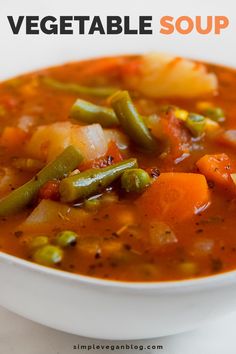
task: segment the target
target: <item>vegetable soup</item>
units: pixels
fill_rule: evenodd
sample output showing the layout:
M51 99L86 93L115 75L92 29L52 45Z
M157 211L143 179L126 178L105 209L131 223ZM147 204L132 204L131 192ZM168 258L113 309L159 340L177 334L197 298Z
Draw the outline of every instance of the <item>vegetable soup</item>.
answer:
M107 279L127 281L157 281L178 280L206 276L236 268L236 72L232 69L155 53L139 56L120 56L76 62L38 71L0 83L0 251L43 265L75 273Z

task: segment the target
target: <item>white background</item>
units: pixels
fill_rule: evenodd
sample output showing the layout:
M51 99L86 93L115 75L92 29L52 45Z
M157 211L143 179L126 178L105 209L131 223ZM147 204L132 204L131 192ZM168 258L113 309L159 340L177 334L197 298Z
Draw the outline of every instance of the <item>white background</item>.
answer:
M94 56L157 50L230 65L236 65L235 37L236 33L236 5L234 0L141 0L120 0L116 1L108 0L40 0L36 1L28 0L0 0L0 79L48 65L56 64L71 60ZM82 36L78 35L50 36L45 35L33 36L20 35L14 36L6 19L6 15L37 15L41 16L50 15L58 16L63 15L98 15L103 18L108 15L131 16L132 24L136 27L138 16L143 15L152 15L154 32L152 36L148 35L138 36L131 35L105 36ZM80 343L98 343L98 341L88 340L51 330L16 316L0 308L0 354L69 354L77 352L71 349L73 344ZM234 314L194 332L150 341L154 344L163 344L164 350L157 353L170 354L215 354L222 353L231 354L236 353L235 342L236 315ZM178 34L166 36L158 34L158 26L160 17L165 15L176 16L188 15L193 17L200 14L203 18L207 15L224 15L229 17L230 27L219 36L212 34L203 36L195 33L183 36Z
M234 0L118 0L42 0L35 1L29 0L0 0L0 78L37 68L46 65L87 57L108 54L150 51L156 50L175 53L201 59L208 59L214 62L223 62L230 65L235 63L236 55L235 43L236 29L236 6ZM98 15L103 18L108 15L131 16L132 24L137 25L138 15L153 15L153 22L154 34L138 36L132 35L97 35L91 36L67 35L55 36L39 35L27 36L23 34L14 36L12 33L6 17L8 15L36 15L40 16L51 15L57 16L64 15L87 15L91 16ZM159 35L158 30L159 19L166 15L177 17L186 15L191 16L201 15L203 19L208 15L220 15L228 16L230 20L230 27L222 32L220 36L212 34L206 35L201 35L194 33L187 35Z

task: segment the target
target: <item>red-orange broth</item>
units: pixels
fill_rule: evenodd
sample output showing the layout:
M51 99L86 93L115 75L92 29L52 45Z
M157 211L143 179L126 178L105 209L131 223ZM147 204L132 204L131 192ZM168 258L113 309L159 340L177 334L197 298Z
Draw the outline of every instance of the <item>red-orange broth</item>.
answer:
M54 245L56 236L62 230L72 230L78 234L77 242L63 250L63 259L53 267L71 272L101 278L128 281L164 281L200 277L236 269L236 190L231 175L236 172L236 142L225 138L225 132L236 130L236 75L235 70L215 65L205 64L209 72L214 72L218 79L218 92L191 98L150 98L133 89L129 92L139 113L146 117L155 114L159 115L167 128L162 131L163 136L159 139L155 136L159 148L152 153L139 150L132 141L124 151L113 144L102 157L83 163L82 169L94 167L103 167L119 160L133 157L137 158L139 166L148 172L153 183L140 193L129 193L122 189L119 179L105 190L99 191L98 203L85 204L82 199L76 203L64 205L64 211L59 210L51 216L48 206L54 208L61 205L57 187L60 182L54 180L54 192L43 187L34 201L26 208L13 215L0 217L0 250L27 260L34 261L34 256L30 244L33 238L44 235L49 239L50 244ZM72 63L39 71L18 77L0 84L0 112L1 124L0 129L1 139L0 160L1 166L0 197L4 197L38 173L38 169L29 171L16 165L16 161L23 158L31 158L30 153L26 153L25 146L34 133L38 126L68 121L71 107L78 97L102 106L109 106L109 99L86 94L77 94L49 87L43 82L42 77L50 77L62 82L75 83L90 87L115 87L119 89L130 89L126 85L127 77L135 72L139 56L98 59ZM163 174L169 172L183 172L203 175L207 182L208 201L193 213L183 217L186 210L190 210L191 201L202 193L201 188L185 178L180 183L182 189L187 188L187 196L166 216L163 210L163 192L156 192L153 186ZM182 121L176 118L174 106L190 112L200 113L201 102L206 102L209 106L221 108L225 114L225 120L219 123L219 130L216 134L193 137ZM222 174L226 174L223 180L213 179L195 164L205 155L217 155L225 153L228 158L226 167L224 161L219 162ZM41 219L25 224L26 219L43 199L47 201ZM187 145L187 154L181 143L181 138ZM147 197L143 197L152 187L154 191ZM76 213L70 215L70 207L75 207ZM46 163L42 158L42 167ZM171 194L170 204L174 198ZM113 154L114 159L108 159Z

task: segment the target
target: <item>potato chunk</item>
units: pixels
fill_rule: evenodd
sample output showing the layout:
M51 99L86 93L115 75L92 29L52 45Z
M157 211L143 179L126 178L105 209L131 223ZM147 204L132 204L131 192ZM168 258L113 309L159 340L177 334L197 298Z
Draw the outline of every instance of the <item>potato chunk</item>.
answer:
M84 158L84 162L96 159L102 156L106 153L108 146L107 140L104 134L102 127L98 124L94 124L86 126L73 125L69 122L60 122L49 125L39 126L26 145L26 154L37 159L43 160L48 162L56 158L64 149L70 145L77 147L81 152Z
M50 230L55 227L68 227L72 228L74 225L78 228L86 222L88 218L89 214L83 210L53 201L43 199L20 226L20 229L24 231L36 231L45 232Z
M138 91L149 97L178 97L189 98L214 93L217 89L217 76L213 73L208 73L205 65L186 59L159 53L151 53L153 54L144 55L141 59L138 72L127 76L127 84L129 87Z

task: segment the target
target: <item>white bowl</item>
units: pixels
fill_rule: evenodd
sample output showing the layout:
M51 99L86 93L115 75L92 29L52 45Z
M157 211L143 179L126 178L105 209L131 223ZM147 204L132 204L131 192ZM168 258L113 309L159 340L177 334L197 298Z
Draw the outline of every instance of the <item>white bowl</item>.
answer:
M6 308L29 319L53 328L88 337L117 340L140 339L149 338L173 334L193 329L201 325L205 322L232 311L236 308L236 271L194 280L179 281L156 283L130 283L104 280L77 275L40 266L0 252L0 281L2 285L0 293L0 304Z
M0 305L22 316L39 323L66 332L83 336L102 339L115 340L143 339L170 335L194 329L206 322L228 313L236 309L236 270L208 277L190 280L146 283L142 282L134 283L104 280L70 273L41 266L4 253L0 251Z
M70 273L49 268L32 263L4 253L0 251L0 305L26 318L47 326L70 333L88 337L111 340L117 340L144 339L170 335L194 329L206 322L236 310L236 270L212 276L190 280L146 283L142 282L134 283L104 280Z

